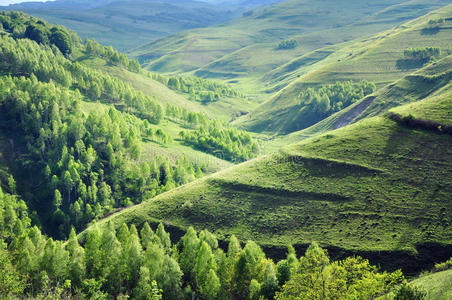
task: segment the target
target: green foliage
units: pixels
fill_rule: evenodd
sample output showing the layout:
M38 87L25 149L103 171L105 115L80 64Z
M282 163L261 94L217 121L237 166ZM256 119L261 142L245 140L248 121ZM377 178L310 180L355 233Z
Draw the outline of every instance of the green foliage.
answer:
M351 258L338 262L330 262L324 250L314 243L299 260L299 267L293 270L294 276L282 287L278 282L274 265L257 244L250 240L242 250L235 238L231 238L227 255L219 248L215 236L205 230L198 235L191 227L176 247L160 240L169 237L162 224L158 226L156 238L148 238L154 235L148 223L144 223L140 237L135 227L123 225L116 231L111 221L101 227L94 225L88 232L83 246L79 244L73 229L66 243L55 241L41 234L38 228L30 227L25 214L18 214L15 220L23 220L24 228L17 236L11 227L4 227L0 238L8 237L8 251L0 248L0 280L3 280L0 290L2 296L50 298L56 299L73 296L77 298L104 299L115 297L131 296L135 299L183 299L182 286L195 287L190 293L193 297L201 297L205 299L273 299L273 294L282 288L276 299L298 292L297 297L304 298L306 288L313 286L308 295L328 292L328 297L342 299L344 295L351 295L357 299L367 299L379 292L385 291L400 281L401 275L380 273L365 260L358 258ZM0 196L0 204L9 203L16 206L19 202L16 197L2 192ZM298 265L298 260L290 247L287 260L293 265ZM12 216L0 215L0 224L7 224ZM189 270L185 277L179 266ZM177 249L181 249L180 256Z
M21 274L19 274L12 264L10 255L4 248L4 243L0 238L0 297L5 299L10 298L14 298L22 294L25 288L25 284L24 279Z
M60 54L56 53L49 47L43 47L27 39L15 39L3 35L0 39L0 68L4 73L8 73L14 76L25 76L29 77L34 76L40 81L47 82L53 81L65 87L69 88L78 89L85 97L91 101L100 101L107 104L113 104L119 109L137 115L138 117L147 119L151 123L157 124L162 120L164 113L162 106L153 98L145 95L140 91L135 90L131 86L116 78L88 67L80 63L71 61ZM53 32L58 35L59 29Z
M231 98L243 98L244 96L224 83L192 76L175 76L167 77L160 74L148 72L149 77L164 84L173 90L188 94L190 100L206 103L215 102L227 97Z
M282 41L278 44L277 49L282 50L293 49L297 47L298 46L298 42L296 40L292 39L288 40L286 40Z
M397 289L394 296L394 300L422 300L426 298L427 293L423 290L417 287L413 287L409 285L405 284L402 284L399 289Z
M435 264L435 271L442 271L450 269L452 269L452 256L450 259L444 262Z
M52 46L53 44L64 55L69 55L72 53L74 45L80 42L64 28L60 26L52 26L42 21L19 12L4 12L4 11L0 13L0 20L3 27L7 32L12 33L13 37L18 38L27 38L34 41L39 44ZM21 32L25 25L26 27L25 32Z
M253 157L257 154L258 150L257 144L249 133L223 124L219 122L211 121L206 125L202 125L197 129L193 131L184 131L179 133L179 135L187 145L191 145L196 149L209 153L226 160L237 162L241 162Z
M305 256L300 258L300 267L295 272L293 276L283 287L281 292L277 292L275 299L370 299L382 293L387 292L396 284L402 281L403 279L399 272L393 273L381 273L377 272L376 268L370 265L368 261L361 258L348 258L342 261L336 262L330 262L326 252L317 245L313 243L306 252Z
M299 106L300 110L306 110L310 112L308 118L312 119L314 123L333 114L334 113L343 109L372 93L376 90L375 84L366 81L362 81L358 83L354 83L350 81L343 82L337 82L333 84L325 85L318 88L309 88L299 94L300 103Z
M108 112L83 114L80 109L82 98L79 93L55 86L53 83L40 83L33 75L31 79L5 77L0 80L2 91L0 98L0 109L4 120L19 120L6 129L21 134L31 155L29 160L21 162L25 168L37 174L46 174L33 179L34 183L39 181L40 191L33 196L34 200L45 204L49 197L53 199L53 207L46 223L54 224L55 232L68 233L71 223L80 229L94 218L101 216L113 208L128 205L123 200L127 197L136 203L142 200L194 179L199 173L199 168L182 157L171 166L166 158L156 157L146 161L139 161L142 138L159 139L168 139L161 130L154 131L147 122L126 113L122 113L112 108Z
M424 61L428 61L434 58L438 58L440 56L441 52L440 48L436 47L426 47L422 48L415 48L405 49L404 52L404 56L409 59Z
M138 61L134 59L132 60L128 58L125 54L119 52L112 47L111 46L107 47L103 46L94 40L90 39L86 39L84 43L86 54L90 56L99 57L104 59L110 64L124 67L133 72L137 73L141 72L141 67Z

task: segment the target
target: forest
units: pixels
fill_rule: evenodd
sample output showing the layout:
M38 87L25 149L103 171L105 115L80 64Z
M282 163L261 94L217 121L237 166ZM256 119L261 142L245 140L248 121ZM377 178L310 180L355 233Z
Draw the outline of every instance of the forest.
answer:
M205 230L197 233L191 226L178 242L173 242L161 223L153 229L145 222L141 228L124 224L116 231L111 222L102 227L96 226L87 231L81 245L73 228L66 242L46 238L36 226L31 226L31 221L27 214L27 206L19 197L0 190L0 232L3 241L0 248L0 295L8 297L34 297L41 299L77 298L82 299L109 299L113 297L120 299L248 299L310 299L352 297L356 299L368 299L384 293L405 280L400 270L393 272L380 272L366 260L359 257L352 257L339 261L331 261L326 250L313 243L302 257L297 257L294 248L289 245L286 258L276 262L266 256L257 244L251 241L241 244L232 234L226 247L222 250L215 235Z

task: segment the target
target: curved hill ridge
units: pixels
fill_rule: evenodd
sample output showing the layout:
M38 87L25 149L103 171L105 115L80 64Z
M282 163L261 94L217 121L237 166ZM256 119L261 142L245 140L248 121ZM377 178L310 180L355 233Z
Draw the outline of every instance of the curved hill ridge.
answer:
M264 156L225 170L151 199L108 218L100 223L111 221L119 226L123 222L140 225L145 221L162 221L177 228L184 228L191 225L198 229L209 229L224 239L231 234L235 234L242 240L252 239L267 247L282 247L289 243L302 247L314 241L330 249L341 249L346 252L358 251L388 266L401 267L396 261L390 262L374 253L402 253L405 259L424 263L440 259L434 255L447 255L452 249L452 226L450 218L452 214L452 204L449 200L452 193L452 142L450 135L404 127L384 116L376 116L285 148L281 151ZM410 106L415 112L417 106L422 107L428 119L428 108L433 108L441 101L442 115L447 117L452 109L452 98L426 99ZM436 254L424 252L425 247L437 247ZM405 270L412 271L417 266L405 266ZM438 118L440 114L436 110L434 118ZM407 111L406 106L397 109Z
M379 87L383 87L421 68L422 64L417 64L405 59L403 53L405 49L421 47L439 47L445 57L452 44L452 29L450 25L452 21L452 5L443 8L393 29L364 40L358 41L332 54L323 61L319 62L313 70L307 68L305 73L291 83L272 98L259 106L252 112L236 120L233 124L251 131L275 134L286 134L307 128L315 124L312 113L303 109L300 103L299 93L309 87L318 86L348 80L356 81L365 80L373 82ZM436 29L434 33L427 33L427 30L432 28L429 22L444 17L447 21Z
M452 90L452 56L450 55L419 70L412 74L408 75L397 81L381 88L374 93L362 99L346 108L307 128L287 135L278 137L264 145L265 151L276 150L283 145L291 144L328 131L340 128L366 118L382 114L390 109L403 104L414 103L414 107L420 107L416 102L422 99L438 98L443 99L447 99ZM451 118L450 112L445 114L446 109L441 106L436 109L439 115L443 115L450 120ZM430 109L430 115L434 115L431 113L433 106Z

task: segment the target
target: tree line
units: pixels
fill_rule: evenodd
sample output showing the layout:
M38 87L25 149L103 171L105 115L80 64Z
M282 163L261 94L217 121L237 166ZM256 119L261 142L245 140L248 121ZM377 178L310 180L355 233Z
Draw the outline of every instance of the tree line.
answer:
M160 82L173 90L187 94L191 100L206 103L215 102L226 97L230 97L243 98L244 96L239 92L235 90L223 83L215 81L192 76L165 76L160 74L148 72L148 77Z
M145 95L140 91L135 90L128 84L114 77L88 67L78 62L73 62L56 52L47 46L41 46L33 41L28 39L16 39L6 36L0 36L0 67L3 72L8 73L14 76L29 76L33 74L41 81L48 82L53 81L65 87L78 89L85 97L91 101L99 101L103 103L115 105L119 109L135 114L140 117L147 119L154 124L158 124L164 116L164 112L162 106L153 98Z
M331 261L326 251L313 242L302 257L297 257L293 247L289 246L286 258L276 263L266 255L255 242L249 241L243 246L234 235L230 237L227 249L220 248L215 235L205 230L197 233L191 226L177 243L172 242L169 234L161 223L154 230L146 223L139 229L134 225L123 224L117 231L111 222L102 227L95 225L86 233L82 245L72 229L67 241L56 241L42 234L36 226L31 227L25 203L15 196L0 190L0 282L0 297L34 297L40 299L76 298L81 299L206 299L369 299L387 292L405 279L402 272L380 272L366 260L359 257L350 257L340 261Z
M103 46L93 39L85 39L84 44L85 49L85 53L90 56L98 57L102 58L107 61L107 63L114 65L121 66L133 72L138 73L142 71L141 67L137 59L129 59L126 54L121 53L115 49L111 46L107 47Z
M24 145L27 154L20 157L17 163L30 174L23 179L35 183L39 188L29 195L31 202L39 203L40 209L39 214L44 223L53 228L52 233L61 237L68 233L71 223L79 229L92 220L101 216L116 207L128 206L195 179L203 174L204 166L195 165L183 157L174 162L162 157L148 157L143 161L141 154L142 140L147 139L159 142L167 140L166 135L159 129L153 129L149 122L110 107L107 112L93 111L86 115L81 109L83 98L77 90L74 92L51 83L41 83L33 74L29 79L8 77L0 78L0 113L2 117L2 127L14 140L18 145Z
M320 120L329 116L343 109L372 93L377 89L374 83L363 81L356 83L349 81L344 81L326 85L315 88L308 88L300 93L298 97L300 100L300 107L309 111L314 118Z
M404 54L405 58L414 60L425 61L429 61L432 59L437 58L440 56L441 52L440 48L436 47L424 47L422 48L412 48L406 49L404 50Z
M257 155L258 151L258 146L252 137L251 134L245 131L229 126L218 121L211 121L205 124L200 125L197 129L189 131L180 131L179 136L184 142L184 143L204 152L212 154L225 160L236 162L241 162L249 159Z

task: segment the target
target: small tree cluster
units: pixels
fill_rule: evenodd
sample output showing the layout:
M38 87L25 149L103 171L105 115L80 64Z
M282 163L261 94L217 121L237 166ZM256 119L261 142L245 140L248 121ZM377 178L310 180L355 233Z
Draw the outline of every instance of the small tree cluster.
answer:
M358 83L354 83L350 81L344 81L326 85L316 88L309 88L301 92L298 97L300 101L299 107L310 112L311 117L315 123L332 114L345 108L366 96L372 93L376 90L375 84L367 81L362 81Z
M425 47L423 48L414 48L406 49L404 50L404 54L405 58L415 60L424 61L428 61L432 59L437 58L440 56L441 52L440 48L436 47Z
M295 40L291 39L289 40L284 40L279 43L277 47L277 49L282 50L293 49L297 47L298 46L298 42Z
M198 129L191 131L181 131L179 134L180 138L188 145L205 152L210 153L220 158L231 161L237 162L241 162L253 157L257 154L258 150L257 144L249 133L227 125L215 121L211 121L206 125L201 125Z
M243 98L242 94L223 83L192 76L174 76L168 77L160 74L152 73L148 73L149 77L166 85L171 89L188 94L191 100L198 101L206 103L218 101L222 98L228 97Z

